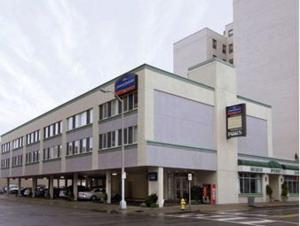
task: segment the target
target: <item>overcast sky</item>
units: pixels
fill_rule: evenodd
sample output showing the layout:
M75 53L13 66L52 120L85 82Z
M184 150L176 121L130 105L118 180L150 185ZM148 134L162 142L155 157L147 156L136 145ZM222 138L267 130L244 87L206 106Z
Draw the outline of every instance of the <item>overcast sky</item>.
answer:
M20 1L6 0L0 0L0 134L5 132L85 92L94 87L143 63L147 63L169 71L173 71L173 43L184 37L201 29L207 27L222 33L225 25L232 22L232 0L105 0L73 0L65 1L43 0L39 1L33 0Z

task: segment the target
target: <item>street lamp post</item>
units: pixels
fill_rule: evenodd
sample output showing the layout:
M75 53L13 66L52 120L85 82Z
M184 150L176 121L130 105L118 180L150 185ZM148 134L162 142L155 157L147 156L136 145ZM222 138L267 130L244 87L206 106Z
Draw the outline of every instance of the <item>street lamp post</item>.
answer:
M117 95L115 95L115 96L121 104L121 144L121 194L120 209L125 209L127 208L127 204L125 198L125 181L126 177L125 166L125 156L124 137L124 101ZM101 92L106 93L115 93L112 91L100 89Z

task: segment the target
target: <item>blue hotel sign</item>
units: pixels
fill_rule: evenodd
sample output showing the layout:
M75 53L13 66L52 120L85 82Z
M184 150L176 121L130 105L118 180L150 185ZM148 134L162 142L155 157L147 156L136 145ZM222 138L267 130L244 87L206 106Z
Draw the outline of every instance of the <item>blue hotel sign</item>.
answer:
M129 92L137 89L137 75L132 73L128 73L124 75L115 82L115 94L119 96L123 95Z
M234 137L245 136L246 136L246 105L244 104L237 104L239 105L235 105L226 107L226 133L227 139Z

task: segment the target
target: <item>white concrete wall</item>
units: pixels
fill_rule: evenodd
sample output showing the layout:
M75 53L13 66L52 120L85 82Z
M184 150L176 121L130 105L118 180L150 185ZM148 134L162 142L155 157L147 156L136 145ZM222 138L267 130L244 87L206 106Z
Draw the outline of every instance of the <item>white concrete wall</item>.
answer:
M174 59L173 60L173 65L174 73L185 77L187 76L188 68L197 64L205 61L213 57L213 54L220 59L227 59L227 55L222 53L222 44L227 44L227 38L224 36L207 28L201 30L175 43L174 42L173 55ZM217 49L212 49L212 39L217 40Z
M233 4L234 10L234 51L238 82L238 94L270 104L273 110L273 142L274 156L293 159L295 153L299 151L298 115L299 65L299 55L298 51L299 39L298 31L299 27L299 0L290 0L286 1L280 0L253 0L249 1L243 0L234 0Z

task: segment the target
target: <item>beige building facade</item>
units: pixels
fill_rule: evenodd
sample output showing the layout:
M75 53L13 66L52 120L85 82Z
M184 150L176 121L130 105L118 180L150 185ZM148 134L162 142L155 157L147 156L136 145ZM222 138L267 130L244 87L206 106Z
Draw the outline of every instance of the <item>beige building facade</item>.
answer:
M244 202L249 195L255 195L258 201L266 201L265 186L270 184L276 192L276 198L281 199L281 187L287 177L291 182L292 190L298 179L298 163L290 160L278 159L273 156L272 119L272 107L263 103L237 95L235 68L229 63L213 58L189 69L187 78L145 64L138 67L26 123L6 133L1 136L1 178L18 179L21 188L21 179L33 179L32 187L36 186L43 177L49 180L50 195L53 199L53 187L61 181L66 181L66 185L72 184L74 189L74 199L77 199L77 184L105 187L109 203L120 193L121 139L123 135L125 144L126 200L144 200L147 195L155 193L158 197L158 204L161 208L165 202L178 201L181 197L187 198L188 173L193 174L192 187L199 189L197 195L201 197L201 201L221 204ZM227 139L226 134L226 107L242 103L247 105L247 136ZM115 91L115 82L129 74L134 74L137 78L138 84L137 88L123 95L124 105L124 131L121 130L121 108L113 93L104 93L99 90ZM297 187L290 196L290 200L297 199Z

